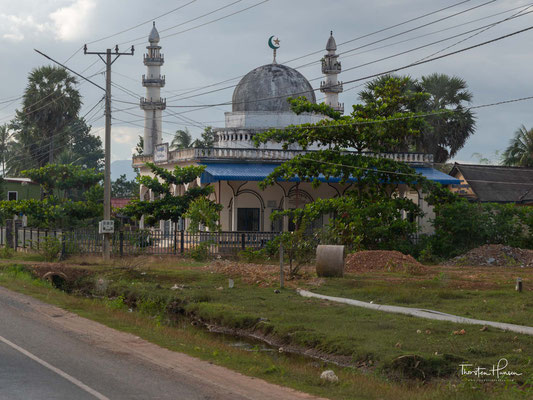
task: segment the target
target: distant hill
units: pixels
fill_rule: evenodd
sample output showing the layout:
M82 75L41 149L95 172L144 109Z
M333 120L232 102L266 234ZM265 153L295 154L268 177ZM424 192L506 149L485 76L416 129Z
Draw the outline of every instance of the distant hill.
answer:
M132 180L137 176L132 166L132 159L128 160L117 160L111 163L111 178L113 181L119 178L121 174L125 174L128 180Z

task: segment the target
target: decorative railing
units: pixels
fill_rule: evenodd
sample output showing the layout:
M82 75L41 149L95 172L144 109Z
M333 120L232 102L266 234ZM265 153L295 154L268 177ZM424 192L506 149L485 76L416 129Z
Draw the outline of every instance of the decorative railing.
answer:
M166 78L165 80L165 75L159 75L159 77L155 78L146 78L144 74L142 76L142 82L143 86L165 86Z
M163 98L158 101L153 101L153 99L147 99L143 97L143 98L140 99L140 104L141 108L146 109L160 109L162 110L166 108L166 100L167 99Z
M339 82L334 84L328 83L324 81L321 81L320 86L320 90L323 92L328 92L339 93L343 92L343 82Z
M237 148L191 148L189 149L180 149L169 152L167 162L190 161L225 160L240 160L259 161L278 162L286 161L303 154L311 153L314 151L294 150L266 149L257 149L251 148L247 149ZM414 163L433 163L433 155L421 153L380 153L362 152L363 155L390 159L401 162ZM142 155L133 157L133 167L141 167L144 163L153 161L152 155ZM354 154L357 152L346 152L346 154Z

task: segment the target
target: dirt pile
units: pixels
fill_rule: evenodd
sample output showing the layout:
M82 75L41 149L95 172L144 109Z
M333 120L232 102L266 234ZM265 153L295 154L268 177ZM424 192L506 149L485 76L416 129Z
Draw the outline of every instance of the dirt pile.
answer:
M359 272L374 271L378 270L400 272L417 273L421 273L425 272L426 268L411 256L403 254L397 251L361 251L354 253L348 255L346 259L345 272Z
M522 249L501 245L486 245L473 249L466 253L446 262L447 265L466 266L488 266L511 267L533 267L533 250Z

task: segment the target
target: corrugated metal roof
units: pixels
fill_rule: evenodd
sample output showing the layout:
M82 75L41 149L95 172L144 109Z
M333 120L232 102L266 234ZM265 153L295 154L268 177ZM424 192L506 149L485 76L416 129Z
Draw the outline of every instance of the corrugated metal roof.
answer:
M476 195L477 199L482 202L494 202L507 203L530 202L533 200L531 189L533 188L533 168L484 165L473 165L456 163L450 174L456 175L457 171L461 173Z
M201 183L211 183L221 181L263 181L279 164L255 163L201 163L207 167L201 177ZM459 184L461 181L442 172L429 167L414 167L415 171L421 174L429 180L440 183L444 185ZM340 178L331 178L327 181L331 183L339 182ZM324 182L327 180L321 176L320 180ZM294 179L296 182L298 179Z

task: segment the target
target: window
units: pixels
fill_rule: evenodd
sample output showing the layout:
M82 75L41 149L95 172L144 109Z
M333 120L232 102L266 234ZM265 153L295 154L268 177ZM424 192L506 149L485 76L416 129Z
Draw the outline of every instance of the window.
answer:
M18 200L18 192L16 191L8 191L8 200L10 201L14 200Z
M237 231L260 231L260 208L237 208Z

